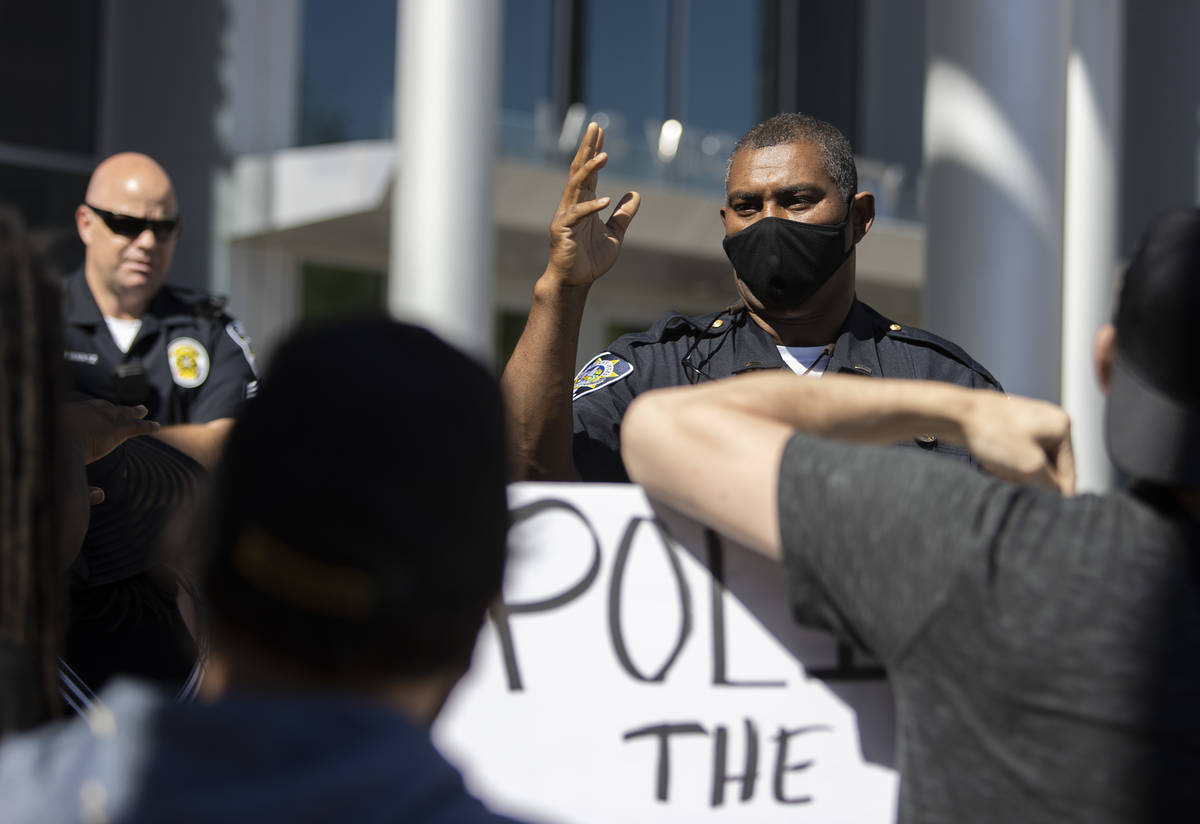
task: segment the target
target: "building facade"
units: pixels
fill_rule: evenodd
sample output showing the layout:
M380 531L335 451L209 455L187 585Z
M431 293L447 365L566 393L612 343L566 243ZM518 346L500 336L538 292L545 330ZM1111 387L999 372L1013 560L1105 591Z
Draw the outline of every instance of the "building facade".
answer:
M341 309L383 305L389 256L390 193L397 175L394 146L397 0L236 0L199 4L107 0L24 4L0 2L0 58L21 81L1 92L9 104L0 131L0 197L16 203L64 269L82 257L70 218L96 160L121 149L144 150L161 160L177 182L185 226L171 280L225 292L265 349L298 317ZM602 194L641 190L644 202L618 265L593 292L579 348L584 359L623 330L644 327L668 307L696 313L727 305L734 296L719 220L725 162L734 140L754 123L778 111L802 110L829 120L847 133L858 153L861 184L879 197L879 218L859 254L860 296L903 323L921 322L926 266L923 160L929 36L940 12L936 0L505 0L492 226L463 226L464 243L478 232L494 232L498 360L519 333L534 281L544 265L547 229L577 139L590 119L605 125L610 162L601 179ZM1197 202L1200 191L1200 57L1186 35L1200 29L1200 6L1144 0L1123 24L1119 250L1127 255L1140 230L1161 209ZM453 200L469 193L430 193L453 220ZM981 14L1000 0L975 0Z

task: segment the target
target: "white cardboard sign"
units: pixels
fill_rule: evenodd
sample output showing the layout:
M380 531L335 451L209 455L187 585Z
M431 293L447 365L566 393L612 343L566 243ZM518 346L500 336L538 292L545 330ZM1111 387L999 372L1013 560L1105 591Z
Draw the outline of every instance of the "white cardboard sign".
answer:
M890 764L892 725L890 692L876 670L847 658L847 652L826 635L798 628L791 622L779 567L671 512L652 509L640 487L628 485L515 484L508 491L514 519L504 600L483 629L471 671L452 696L433 733L440 748L462 770L470 788L498 812L542 822L848 822L870 824L894 821L898 783Z

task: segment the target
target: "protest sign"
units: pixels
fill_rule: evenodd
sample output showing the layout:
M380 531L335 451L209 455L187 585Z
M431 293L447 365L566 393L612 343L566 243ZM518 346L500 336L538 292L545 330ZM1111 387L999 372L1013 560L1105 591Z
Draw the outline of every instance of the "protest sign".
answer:
M462 770L471 789L497 810L536 821L589 822L689 821L891 822L895 815L897 778L889 766L892 729L890 694L878 668L857 660L826 635L798 628L790 621L781 568L673 513L653 510L640 488L631 485L516 484L508 491L514 519L504 596L484 627L471 671L453 695L435 729L435 741Z

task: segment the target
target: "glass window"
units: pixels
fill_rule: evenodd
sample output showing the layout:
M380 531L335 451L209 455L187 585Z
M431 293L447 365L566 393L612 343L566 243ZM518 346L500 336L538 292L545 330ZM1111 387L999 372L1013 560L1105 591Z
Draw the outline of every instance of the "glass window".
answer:
M583 98L590 111L607 113L614 123L619 119L624 121L630 133L639 135L647 122L657 124L667 117L669 48L668 0L585 0L583 7L583 52L580 66Z
M508 0L504 3L501 90L499 121L499 148L505 156L532 159L541 158L556 133L553 126L554 94L552 86L554 53L554 10L552 0Z
M34 241L54 267L62 273L71 272L82 264L83 248L76 231L74 220L75 209L83 199L89 178L87 174L61 172L0 164L0 190L6 203L17 209L29 228Z
M685 128L697 128L710 132L723 132L739 137L761 119L758 108L762 93L762 2L729 3L725 0L691 0L686 5L686 37L684 47L683 109L679 116Z
M912 173L922 165L922 117L926 62L925 47L925 0L867 0L863 19L861 126L855 148L858 153L889 162L902 164Z
M397 23L395 0L359 0L349 3L338 0L304 0L301 58L302 64L299 109L299 141L302 146L366 139L390 139L394 130L394 102L395 46Z
M553 36L551 0L506 0L504 5L503 62L501 108L507 111L534 113L541 102L549 100L552 91L550 86Z
M0 2L0 69L5 80L0 89L0 142L89 155L94 152L95 132L100 3L65 0L44 0L36 3Z

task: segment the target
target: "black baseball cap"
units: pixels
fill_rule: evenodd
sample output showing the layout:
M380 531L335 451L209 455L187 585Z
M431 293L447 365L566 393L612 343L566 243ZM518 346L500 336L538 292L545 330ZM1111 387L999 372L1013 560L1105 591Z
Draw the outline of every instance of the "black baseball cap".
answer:
M1116 467L1134 478L1169 486L1200 487L1200 380L1196 378L1200 354L1200 335L1193 327L1200 319L1200 209L1193 208L1171 212L1153 223L1126 271L1120 294L1116 319L1116 353L1106 414L1106 443Z

